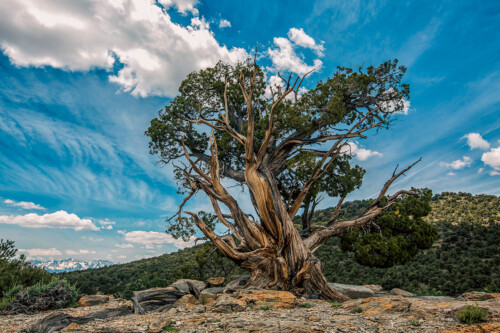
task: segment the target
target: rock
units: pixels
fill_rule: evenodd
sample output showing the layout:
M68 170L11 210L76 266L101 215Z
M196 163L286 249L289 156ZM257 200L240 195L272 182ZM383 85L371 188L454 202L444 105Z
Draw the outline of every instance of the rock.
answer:
M183 279L179 280L178 280L169 286L174 287L175 287L179 290L186 293L189 293L189 286L187 283L187 281L191 282L197 289L200 293L207 286L205 282L197 280Z
M199 304L199 303L195 296L190 294L186 294L180 298L175 302L175 307L180 308L189 308Z
M222 285L224 283L225 279L224 277L212 277L207 280L209 286L212 287L216 287Z
M445 301L443 302L451 301L455 301L456 299L452 297L448 296L417 296L416 298L423 300L434 301Z
M85 307L97 305L106 303L109 301L109 297L105 295L85 295L80 298L77 302L80 307Z
M485 301L491 299L499 298L500 294L494 294L483 292L477 291L473 291L471 292L465 293L461 295L462 298L468 301Z
M199 294L220 294L224 293L225 288L223 287L210 287L212 288L207 288L200 292L202 293Z
M416 296L412 293L398 288L393 288L392 290L391 288L390 294L393 295L401 296L406 297L411 297Z
M265 306L267 305L273 308L293 308L297 303L297 298L292 293L285 291L270 290L258 289L243 289L238 291L237 291L235 295L238 299L243 300L247 304L254 304L259 307L260 306Z
M361 286L367 288L371 290L375 293L383 293L384 291L382 286L378 285L363 285Z
M223 295L218 298L215 305L215 311L218 312L222 312L226 313L231 312L240 312L245 310L246 308L246 302L237 298L225 295Z
M236 276L238 277L234 280L228 283L225 289L225 292L234 292L235 290L243 288L251 277L250 275L242 275L240 276Z
M353 299L372 297L373 297L375 293L370 289L362 286L355 285L351 285L335 283L329 283L330 286L335 290Z

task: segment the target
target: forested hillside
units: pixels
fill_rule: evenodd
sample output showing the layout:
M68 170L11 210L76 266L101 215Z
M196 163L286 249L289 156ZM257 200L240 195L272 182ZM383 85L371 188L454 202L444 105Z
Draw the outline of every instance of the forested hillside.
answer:
M444 193L434 196L432 203L432 212L427 218L439 228L439 237L431 249L420 252L406 264L384 269L364 267L355 262L353 254L340 251L339 240L333 238L315 253L324 265L324 272L330 281L353 284L379 284L387 289L397 287L421 294L436 294L455 295L472 290L483 290L493 292L500 292L500 214L500 197L486 195L472 195L465 193ZM206 279L211 276L228 276L242 272L229 261L215 253L209 243L153 258L103 268L62 274L70 281L76 283L82 293L94 293L98 291L108 294L118 294L123 297L130 297L131 291L167 285L180 278ZM345 220L356 215L367 205L367 200L344 203L340 217ZM332 209L326 209L315 213L314 221L327 221Z

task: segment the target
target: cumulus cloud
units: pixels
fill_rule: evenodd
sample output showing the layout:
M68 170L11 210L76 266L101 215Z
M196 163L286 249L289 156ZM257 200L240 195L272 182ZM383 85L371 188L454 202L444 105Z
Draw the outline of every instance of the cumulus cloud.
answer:
M472 160L471 158L467 156L463 156L463 159L461 160L456 160L450 163L442 162L440 162L440 166L446 167L447 168L451 168L455 170L463 169L464 167L468 167L472 164Z
M323 41L319 44L311 37L305 33L303 29L291 28L287 34L290 41L294 42L296 45L314 50L318 56L322 57L324 56L323 52L324 50Z
M193 235L187 243L181 239L176 239L172 236L165 233L156 232L152 231L133 231L125 234L124 239L129 242L143 245L147 248L150 249L155 247L159 247L164 244L172 244L176 247L180 249L191 247L195 245L195 238Z
M86 230L95 230L93 231L101 230L89 219L83 219L74 214L70 214L62 210L54 213L39 215L34 213L26 214L27 215L0 216L0 223L17 225L29 228L48 228L69 229L73 229L77 231Z
M493 168L495 170L491 172L490 171L490 175L498 175L498 171L500 171L500 147L496 147L498 148L493 148L488 152L482 154L481 161L485 164Z
M220 59L232 63L245 59L248 55L244 49L238 48L229 49L217 41L207 22L197 17L192 17L189 25L185 26L172 22L170 15L162 7L175 7L184 14L196 14L196 0L160 0L159 4L153 1L135 0L84 0L76 2L72 1L38 0L0 1L0 48L16 66L49 66L74 71L86 71L95 68L103 68L110 72L110 81L117 83L125 91L137 96L145 97L150 95L167 96L174 96L180 83L188 73L213 65ZM120 69L116 74L111 74L116 63Z
M467 144L468 144L471 150L476 148L486 150L490 148L490 144L485 140L482 137L479 133L469 133L464 136L467 140Z
M62 252L55 248L43 249L39 249L36 248L32 249L19 249L20 252L28 253L28 257L47 256L58 256L63 254Z
M226 19L221 19L219 22L219 28L226 28L231 27L231 22Z
M302 75L313 70L317 70L321 68L323 64L320 59L314 59L312 65L308 65L303 59L303 57L298 55L296 51L297 46L300 47L311 49L316 52L319 57L323 56L323 48L322 44L316 44L313 38L309 36L301 29L291 28L288 34L289 39L281 37L274 38L274 44L277 48L268 48L268 54L274 66L267 68L271 71L287 71Z
M8 199L7 199L3 202L6 204L10 206L19 207L23 209L30 210L44 210L47 209L39 205L32 202L28 202L22 201L18 202Z
M382 156L381 152L373 151L368 149L362 148L359 147L357 143L353 142L349 142L348 144L343 146L341 152L345 154L350 154L357 157L358 160L363 161L364 161L372 157L378 156Z

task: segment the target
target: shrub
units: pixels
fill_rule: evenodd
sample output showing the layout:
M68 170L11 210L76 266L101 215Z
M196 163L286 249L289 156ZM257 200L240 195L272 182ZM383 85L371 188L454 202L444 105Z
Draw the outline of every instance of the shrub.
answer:
M457 318L460 322L468 324L472 324L484 321L488 313L488 310L484 308L480 307L476 304L475 306L471 305L467 305L461 308L457 313Z
M352 309L352 313L362 313L363 311L364 310L360 307L357 307Z
M170 332L178 332L179 330L179 328L175 327L176 322L175 321L171 321L165 325L162 329L163 331Z
M265 305L263 306L262 306L258 309L265 311L271 310L270 309L269 305Z
M341 307L342 303L341 303L337 301L333 301L331 304L332 309L333 308L337 308Z
M412 319L408 322L413 326L414 326L418 327L421 326L421 322L418 320Z
M10 313L31 313L48 310L72 306L76 304L78 294L76 288L65 280L55 279L48 283L39 283L30 287L24 288L21 286L14 287L5 294L0 303L0 309L6 310Z
M305 308L311 308L312 306L312 304L310 303L301 303L297 306Z

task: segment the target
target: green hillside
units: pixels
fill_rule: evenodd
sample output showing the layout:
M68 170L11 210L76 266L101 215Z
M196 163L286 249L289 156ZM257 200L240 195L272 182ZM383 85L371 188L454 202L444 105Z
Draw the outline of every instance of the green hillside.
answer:
M420 294L435 294L456 295L473 290L483 290L493 292L500 292L500 197L488 195L472 195L465 193L443 193L434 196L432 203L432 212L427 218L439 228L439 237L431 249L419 252L412 260L405 264L385 269L364 267L356 263L352 254L341 252L338 239L332 239L316 252L317 257L322 261L327 278L331 281L352 284L379 284L387 289L398 287ZM76 283L81 292L89 294L99 291L108 294L117 294L123 297L130 297L131 291L167 285L180 278L206 279L211 276L228 276L243 272L229 261L215 253L209 243L153 258L97 269L62 274L70 281ZM368 201L352 201L344 204L339 219L348 219L358 214L366 205ZM319 222L327 220L333 209L325 209L316 213L314 219Z

